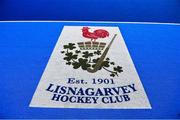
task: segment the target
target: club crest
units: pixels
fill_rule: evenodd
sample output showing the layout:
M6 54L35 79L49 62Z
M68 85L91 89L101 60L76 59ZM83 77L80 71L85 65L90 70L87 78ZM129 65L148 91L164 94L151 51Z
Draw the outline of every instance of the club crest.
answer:
M152 108L151 107L137 72L131 58L123 38L120 31L118 27L89 26L64 26L64 27L45 69L31 102L30 107L58 108L98 108L102 109L106 108L113 109L126 109L143 108L147 109Z
M113 38L109 38L109 33L107 30L101 29L94 30L93 32L87 31L91 28L87 27L83 27L82 29L82 33L81 33L84 38L84 41L86 42L68 43L68 44L63 46L63 50L61 52L64 56L64 58L62 58L66 61L66 65L68 65L75 69L81 69L88 72L93 73L94 73L100 70L104 70L108 72L111 77L117 76L123 71L122 67L118 65L110 59L107 55L107 54L117 35L118 34L114 34ZM106 44L105 42L101 42L103 39L99 42L96 42L100 40L98 38L106 38L112 41L107 45Z

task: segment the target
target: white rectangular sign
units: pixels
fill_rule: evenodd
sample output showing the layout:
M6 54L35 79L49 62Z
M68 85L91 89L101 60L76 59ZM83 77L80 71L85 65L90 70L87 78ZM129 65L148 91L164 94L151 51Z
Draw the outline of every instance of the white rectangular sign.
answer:
M142 109L150 109L151 107L146 94L140 80L126 46L118 27L82 26L65 26L63 29L61 34L51 56L37 88L30 104L30 107L36 107L59 108L98 108L131 109L137 108Z

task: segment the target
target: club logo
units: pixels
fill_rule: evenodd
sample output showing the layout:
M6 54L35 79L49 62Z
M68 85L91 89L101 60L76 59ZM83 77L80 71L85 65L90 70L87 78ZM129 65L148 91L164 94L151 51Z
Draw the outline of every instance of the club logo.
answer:
M151 108L150 104L147 97L133 63L128 51L125 43L120 31L118 27L86 26L64 26L64 27L55 47L49 60L30 104L30 107L36 107L59 108L102 108L118 109L147 108Z
M117 35L118 34L114 34L113 38L111 38L111 41L107 46L105 42L97 42L98 40L98 38L104 38L109 37L109 32L103 29L98 29L92 32L89 31L90 28L88 27L83 27L82 30L82 35L85 39L84 40L90 39L90 41L84 42L72 43L68 43L68 44L63 46L63 51L60 52L63 54L64 54L64 60L66 61L66 65L72 66L75 69L81 69L91 73L94 73L100 70L104 70L108 72L112 77L117 76L123 71L122 67L118 65L110 59L107 55L107 54ZM105 50L104 51L104 52L101 51Z

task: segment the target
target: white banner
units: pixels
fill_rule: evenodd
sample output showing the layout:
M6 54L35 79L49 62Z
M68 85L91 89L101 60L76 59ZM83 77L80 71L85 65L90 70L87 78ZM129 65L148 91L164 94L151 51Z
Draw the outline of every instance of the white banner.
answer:
M132 60L126 47L125 43L121 34L118 27L111 27L79 26L65 26L61 34L50 58L46 68L43 74L30 104L30 107L36 107L59 108L103 108L126 109L132 109L137 108L142 109L150 109L151 107L139 77L133 64Z

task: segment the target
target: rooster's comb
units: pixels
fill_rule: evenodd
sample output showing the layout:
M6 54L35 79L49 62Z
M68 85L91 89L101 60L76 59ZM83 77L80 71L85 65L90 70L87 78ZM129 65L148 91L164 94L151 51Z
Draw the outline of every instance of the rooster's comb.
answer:
M91 29L88 27L84 27L81 29Z

